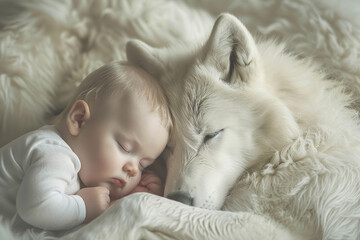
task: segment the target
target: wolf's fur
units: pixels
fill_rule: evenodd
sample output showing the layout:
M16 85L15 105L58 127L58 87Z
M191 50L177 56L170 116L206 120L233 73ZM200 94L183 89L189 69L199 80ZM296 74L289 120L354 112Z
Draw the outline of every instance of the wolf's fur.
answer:
M127 43L128 60L138 64L158 78L165 90L176 125L167 153L168 176L165 193L189 204L203 208L236 211L247 211L268 216L292 230L312 239L360 239L360 137L358 113L350 108L350 98L339 83L324 79L323 75L309 60L301 60L285 51L284 46L268 41L256 42L242 23L232 15L224 14L218 18L206 43L192 47L179 45L169 49L155 49L137 40Z

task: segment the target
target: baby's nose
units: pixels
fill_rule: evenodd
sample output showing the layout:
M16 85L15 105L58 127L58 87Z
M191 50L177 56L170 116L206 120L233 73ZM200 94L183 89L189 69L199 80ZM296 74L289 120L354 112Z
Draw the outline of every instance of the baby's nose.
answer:
M137 175L139 170L137 164L133 162L130 162L126 163L123 167L123 171L127 173L130 177L133 177Z

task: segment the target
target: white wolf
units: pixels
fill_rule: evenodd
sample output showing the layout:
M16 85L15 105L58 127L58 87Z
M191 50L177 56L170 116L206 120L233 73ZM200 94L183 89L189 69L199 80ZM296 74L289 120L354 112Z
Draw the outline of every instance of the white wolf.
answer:
M165 49L155 49L139 41L130 41L127 46L128 59L141 66L159 79L166 92L175 123L175 127L167 151L167 166L168 172L165 191L166 196L195 207L233 211L246 211L267 216L296 233L300 233L307 239L360 239L360 137L358 113L350 107L352 98L344 93L341 83L328 80L310 61L298 59L285 51L283 46L267 41L255 41L243 24L232 15L223 14L217 20L207 41L194 47L180 45Z

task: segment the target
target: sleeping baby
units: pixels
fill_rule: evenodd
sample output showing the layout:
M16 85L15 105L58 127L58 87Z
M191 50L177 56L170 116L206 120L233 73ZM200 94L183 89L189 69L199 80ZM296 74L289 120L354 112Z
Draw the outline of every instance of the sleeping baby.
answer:
M13 224L17 221L23 221L35 227L47 230L65 230L89 222L104 212L114 200L135 192L147 192L159 195L163 195L163 187L160 177L153 171L146 170L161 154L167 143L172 122L165 98L161 88L155 80L143 70L126 62L114 62L103 66L90 74L83 80L71 102L58 117L53 125L47 125L14 140L0 149L0 214L6 219L12 219Z

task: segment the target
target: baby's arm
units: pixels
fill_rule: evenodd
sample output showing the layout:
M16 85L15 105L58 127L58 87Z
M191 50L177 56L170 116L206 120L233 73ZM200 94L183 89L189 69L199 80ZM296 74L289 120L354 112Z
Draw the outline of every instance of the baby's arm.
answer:
M88 223L101 214L109 207L110 201L110 195L109 197L110 192L107 188L100 186L96 187L91 187L83 188L78 191L76 195L79 195L84 200L86 208L86 215L85 222Z
M163 196L164 187L160 178L154 171L150 170L145 170L142 174L141 179L139 185L130 193L142 192L146 192L161 196Z
M66 192L70 186L76 187L77 181L77 172L75 169L74 163L67 154L57 151L56 147L49 147L49 151L43 152L39 151L34 161L29 167L25 169L25 175L19 188L16 201L17 210L21 218L26 222L36 227L48 230L62 230L69 229L80 224L84 221L86 214L85 204L82 198L77 195L71 195Z

